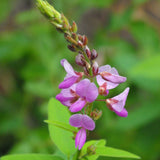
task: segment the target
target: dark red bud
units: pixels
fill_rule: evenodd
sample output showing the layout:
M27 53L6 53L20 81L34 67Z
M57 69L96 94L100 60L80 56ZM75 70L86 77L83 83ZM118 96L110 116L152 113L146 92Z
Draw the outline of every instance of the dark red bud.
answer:
M68 49L72 51L72 52L76 52L76 47L73 45L68 45Z
M83 48L83 43L80 41L78 41L78 47Z
M84 34L83 36L83 41L82 41L84 46L87 45L88 41L88 39Z
M75 40L77 40L77 36L76 33L72 33L72 38Z
M78 39L82 42L83 41L83 37L80 35L78 35Z
M92 69L93 75L97 75L99 70L99 67L97 62L95 61L94 60L92 67Z
M85 46L85 49L84 49L86 53L88 58L90 59L91 57L91 52L89 48L87 47L89 46Z
M91 53L91 59L93 60L97 58L98 54L96 50L94 48Z
M85 67L84 66L84 71L85 75L87 75L88 77L89 73L89 72L87 68Z

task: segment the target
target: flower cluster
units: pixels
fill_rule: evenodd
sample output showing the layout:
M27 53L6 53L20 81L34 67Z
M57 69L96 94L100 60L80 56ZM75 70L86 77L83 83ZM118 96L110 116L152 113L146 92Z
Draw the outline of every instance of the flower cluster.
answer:
M87 67L84 68L84 72L80 72L74 71L73 67L70 64L66 59L62 59L64 60L61 60L61 64L64 68L67 73L66 77L65 77L63 82L60 83L59 88L62 89L60 93L56 96L56 99L60 101L63 105L67 106L71 112L81 112L81 114L75 114L71 116L70 121L70 125L77 127L80 129L76 136L75 143L76 147L79 146L79 150L81 149L84 144L86 140L86 130L88 130L92 131L95 127L95 123L93 120L98 119L96 118L98 115L98 111L89 111L88 109L91 104L95 101L97 100L98 101L97 97L100 95L106 96L109 94L109 90L114 88L118 86L119 84L125 82L127 77L123 77L119 75L117 70L109 65L98 67L98 65L96 62L96 70L94 65L92 65L92 70L94 74L93 76L89 76L89 73L85 71L87 71ZM105 101L109 109L114 112L119 116L123 117L127 117L128 113L126 109L124 108L126 100L129 90L129 88L126 88L122 93L112 98L106 98L100 101ZM98 86L98 88L96 85L93 81L95 76L96 78ZM79 54L78 56L82 58L79 58L79 61L82 61L83 56ZM76 56L76 62L78 58ZM81 63L76 63L79 64ZM94 71L97 70L96 72Z
M59 88L63 90L56 96L56 99L60 101L63 105L67 106L72 113L81 112L81 114L75 114L71 116L70 121L70 125L80 128L78 132L75 139L75 143L76 147L79 146L78 149L80 150L84 144L86 140L86 133L88 130L92 131L95 127L95 123L94 121L98 119L103 113L97 109L92 110L93 102L96 101L105 101L108 108L119 116L123 117L127 117L129 112L124 108L127 97L128 96L129 88L127 88L120 94L114 97L110 98L105 98L101 100L97 99L98 95L104 96L108 96L110 90L116 87L121 83L126 82L126 77L120 76L117 70L109 65L99 67L97 62L94 60L97 58L98 54L96 50L90 50L88 46L88 38L84 35L77 34L78 27L74 21L71 26L69 22L64 15L60 13L52 6L46 1L41 0L37 0L37 5L42 14L55 26L57 30L64 34L64 36L68 43L69 43L68 48L70 51L78 53L75 60L76 64L83 68L83 72L76 72L66 59L61 60L61 64L64 68L67 73L65 77L63 82L60 83ZM95 84L95 78L98 83Z

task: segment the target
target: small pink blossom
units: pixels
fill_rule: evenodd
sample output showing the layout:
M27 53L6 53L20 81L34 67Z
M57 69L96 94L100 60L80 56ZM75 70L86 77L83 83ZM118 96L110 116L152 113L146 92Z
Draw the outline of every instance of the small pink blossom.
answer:
M62 59L61 62L61 64L64 68L67 73L66 77L65 77L63 82L60 83L59 86L60 89L64 89L68 88L73 85L73 84L78 82L82 79L83 73L74 71L74 70L70 64L66 59Z
M75 127L81 128L78 132L75 139L75 145L76 149L78 146L79 151L82 148L86 140L86 130L90 130L90 131L94 130L95 126L95 123L89 116L80 114L75 114L71 116L69 121L70 125L74 126Z
M77 112L81 110L86 104L86 103L90 103L94 101L97 98L98 94L98 90L95 84L90 82L90 80L86 79L83 80L79 82L80 83L75 84L70 87L66 89L62 89L61 93L56 96L56 99L60 101L63 105L68 106L71 112Z
M112 69L110 65L106 65L104 66L99 67L99 75L96 76L98 85L101 87L105 86L104 85L106 86L106 90L109 90L114 88L118 86L119 84L124 82L126 81L126 77L123 77L119 75L117 70L113 67ZM108 91L106 91L107 94ZM105 93L104 94L105 96Z
M128 113L126 109L124 108L126 101L129 91L129 87L127 88L120 94L112 98L108 99L106 99L106 103L109 105L109 109L113 111L119 116L123 117L127 117L128 115Z

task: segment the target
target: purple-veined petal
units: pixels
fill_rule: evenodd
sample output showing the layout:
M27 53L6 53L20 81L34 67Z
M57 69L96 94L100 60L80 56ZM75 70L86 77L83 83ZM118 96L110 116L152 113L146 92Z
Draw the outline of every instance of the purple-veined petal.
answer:
M107 100L107 102L115 112L121 112L124 108L126 101L129 91L129 87L127 87L122 93L114 97Z
M126 81L126 77L121 76L112 74L108 72L102 72L100 73L103 79L109 81L113 83L119 83L117 84L122 83Z
M87 115L83 115L82 118L82 127L88 130L92 130L91 131L95 129L95 122Z
M78 100L70 106L70 111L73 112L78 112L79 111L85 106L86 102L86 101L80 98Z
M98 94L98 89L94 83L90 83L87 88L86 93L86 100L91 103L92 102L97 98Z
M114 88L118 86L120 84L116 83L118 84L114 83L113 83L103 79L100 75L97 75L96 77L98 85L101 86L106 82L107 82L107 89L109 90Z
M123 110L120 112L114 111L118 116L123 117L127 117L128 115L128 113L126 109L124 107Z
M86 79L85 79L81 81L77 84L76 88L76 92L80 97L85 98L86 97L86 93L88 89L88 87L90 84L91 83L90 80Z
M82 148L85 143L86 139L86 130L83 128L81 128L77 134L75 140L75 146L77 149L77 146L79 150Z
M74 71L74 70L70 64L66 59L62 59L61 62L62 67L63 66L65 70L68 74L76 76L75 72Z
M74 76L67 78L62 82L59 84L59 89L65 89L70 87L71 86L77 81L78 77Z
M82 127L82 116L84 115L80 114L75 114L71 116L69 120L70 125L76 127Z

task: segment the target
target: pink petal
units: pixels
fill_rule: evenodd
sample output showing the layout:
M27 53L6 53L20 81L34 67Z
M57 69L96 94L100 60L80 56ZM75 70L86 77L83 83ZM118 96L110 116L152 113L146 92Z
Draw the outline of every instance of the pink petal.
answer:
M85 99L89 102L92 102L97 98L98 94L98 90L95 84L90 82L90 80L86 79L85 79L81 81L77 84L76 88L76 92L80 97L85 98L87 98Z
M127 88L120 94L112 98L107 100L108 104L109 102L112 108L115 112L121 112L124 108L126 101L129 91L129 87ZM115 101L115 103L112 103L112 101Z
M82 127L82 119L83 115L81 114L75 114L71 116L69 120L70 125L76 127Z
M118 116L123 117L127 117L128 115L128 113L126 109L124 107L123 110L120 112L114 111Z
M103 79L109 81L113 83L122 83L126 81L126 77L121 76L112 74L108 72L102 72L100 73Z
M109 90L114 88L118 86L120 84L113 83L103 79L100 75L97 75L96 77L98 85L101 86L106 82L107 82L107 89Z
M88 87L87 86L86 95L86 100L91 103L92 102L97 98L98 94L98 89L94 83L90 83Z
M66 59L62 59L61 62L62 67L63 66L65 70L68 74L76 76L75 72L74 71L74 70L70 64Z
M71 86L77 81L78 77L74 76L67 78L62 82L59 84L59 89L65 89L70 87Z
M83 146L86 140L86 130L83 128L81 128L77 134L76 136L75 143L75 145L76 149L78 145L79 146L78 149L80 150Z
M88 130L92 130L91 131L95 129L95 122L87 115L83 115L82 118L82 127Z
M79 111L85 106L86 102L86 101L81 99L80 97L77 101L70 106L70 111L73 112L78 112Z

